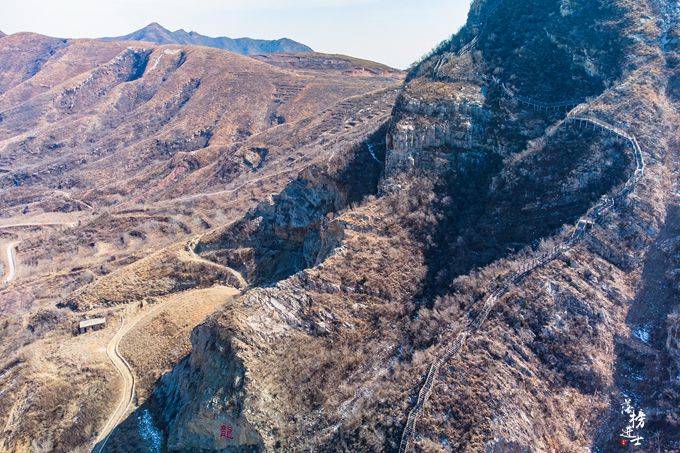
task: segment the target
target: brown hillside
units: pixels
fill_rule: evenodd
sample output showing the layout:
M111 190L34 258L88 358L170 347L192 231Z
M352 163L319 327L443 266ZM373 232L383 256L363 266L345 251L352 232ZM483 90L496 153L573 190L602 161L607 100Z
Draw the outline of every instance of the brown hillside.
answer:
M323 58L336 61L337 57L314 54L312 63L286 68L219 50L202 47L55 39L26 33L3 37L0 43L0 234L4 279L8 246L14 244L17 277L0 289L0 403L3 434L0 438L0 451L87 451L116 409L122 383L105 351L118 329L170 302L194 307L191 316L180 306L163 313L163 321L181 328L158 330L158 345L180 342L187 347L190 328L229 300L216 297L209 288L221 284L241 288L246 284L235 270L197 256L189 246L192 238L233 221L281 191L304 170L351 151L387 123L403 74L392 70L364 71L367 62L343 59L348 75L324 67ZM81 336L72 336L78 321L93 316L107 317L107 328ZM184 356L178 350L176 354L144 366L152 381ZM162 297L186 289L186 298Z

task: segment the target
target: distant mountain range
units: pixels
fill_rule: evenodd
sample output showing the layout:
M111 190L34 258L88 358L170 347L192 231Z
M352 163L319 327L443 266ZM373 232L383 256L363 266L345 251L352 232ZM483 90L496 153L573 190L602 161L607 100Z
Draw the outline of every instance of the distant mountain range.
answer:
M234 39L226 37L208 37L192 31L188 32L182 29L175 31L171 31L156 23L152 23L143 28L125 36L100 38L104 41L143 41L164 44L198 45L222 49L244 55L280 53L303 53L314 52L310 47L287 38L275 40L262 40L247 38Z
M6 36L1 30L0 32L0 38Z

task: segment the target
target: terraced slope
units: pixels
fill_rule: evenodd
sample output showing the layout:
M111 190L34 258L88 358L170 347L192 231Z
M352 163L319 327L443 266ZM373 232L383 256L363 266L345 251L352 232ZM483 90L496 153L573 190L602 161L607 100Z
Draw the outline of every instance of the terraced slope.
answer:
M231 62L227 87L248 81L238 92L209 85L227 77L204 68L227 57L190 47L181 66L174 46L125 48L81 79L91 97L69 89L64 105L86 118L102 96L113 118L118 141L129 139L136 156L92 134L101 159L110 153L131 169L97 166L97 160L77 163L115 178L93 189L65 188L69 205L94 212L66 230L22 239L19 252L37 272L14 281L0 296L23 314L9 318L3 331L0 410L5 428L1 449L74 450L98 438L118 403L116 374L103 353L112 331L72 339L63 326L85 314L113 316L124 308L190 288L224 284L249 285L246 291L193 331L191 352L155 383L151 398L123 421L106 444L119 448L144 437L142 419L156 424L153 442L171 451L205 450L280 451L564 451L619 448L624 397L650 416L640 432L645 450L673 450L678 446L677 385L677 200L679 175L680 11L676 2L613 0L475 0L466 26L414 66L398 92L381 66L335 56L305 60L289 55ZM182 105L215 114L226 102L258 110L244 123L230 117L236 129L197 121ZM15 212L48 207L13 187L40 187L40 179L18 178L12 166L9 205ZM26 127L34 131L70 120L48 104L39 104L46 117ZM24 107L16 105L13 118L0 124L18 133ZM183 126L188 142L165 140L179 121ZM165 80L151 76L167 59L176 63ZM2 152L38 151L11 138ZM167 108L169 130L147 120ZM54 406L73 416L63 417L50 430ZM15 82L30 81L30 68L15 71ZM89 79L116 86L117 97ZM180 151L164 162L153 150L171 154L176 145ZM68 268L69 253L87 268ZM160 87L149 101L139 101L150 87ZM46 38L38 49L65 45ZM141 370L153 362L134 356ZM259 91L269 92L268 102L259 102ZM166 102L166 89L181 101ZM165 101L143 111L157 96ZM198 68L184 67L199 56ZM48 182L55 172L39 173ZM72 366L74 356L86 366Z
M0 46L4 86L0 87L0 203L3 215L18 222L56 212L80 214L82 221L66 231L22 242L20 257L25 255L41 293L56 294L59 303L72 291L92 282L92 274L102 276L179 241L235 219L267 197L278 192L303 168L371 134L387 120L402 74L389 68L349 77L321 65L324 55L312 54L313 63L300 68L282 68L216 49L78 40L62 40L31 34L9 35ZM47 275L59 273L56 292L52 282L45 283ZM355 68L352 59L345 59L343 69ZM100 303L113 299L103 294ZM336 62L336 56L325 57Z
M208 48L61 40L28 34L17 34L4 39L0 51L5 66L0 89L0 154L2 207L10 212L23 202L27 195L67 207L69 201L59 194L49 195L56 187L91 205L109 206L124 202L142 202L185 193L199 181L203 187L222 187L239 176L253 173L271 165L278 166L281 155L273 151L264 156L253 143L262 134L278 127L311 120L346 99L386 88L398 82L400 75L395 71L340 79L332 72L282 69L245 57ZM220 176L202 174L220 159L230 159L229 166ZM16 59L17 49L27 49Z

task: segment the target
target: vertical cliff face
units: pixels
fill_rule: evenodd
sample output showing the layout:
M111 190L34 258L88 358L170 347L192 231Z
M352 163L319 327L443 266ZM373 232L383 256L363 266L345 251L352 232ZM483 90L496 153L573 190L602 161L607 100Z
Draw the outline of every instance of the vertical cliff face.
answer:
M219 450L229 448L229 443L238 444L240 452L259 451L262 447L262 440L257 432L249 422L243 410L244 400L245 371L242 361L237 357L238 344L231 342L219 325L215 324L210 328L206 326L200 330L195 331L192 337L194 352L162 380L156 391L155 398L164 402L160 414L161 420L168 428L167 446L170 451L195 449ZM172 421L185 419L189 413L192 420L190 426L179 426ZM209 403L202 398L195 398L197 394L206 396L211 395ZM196 375L206 379L195 380ZM231 435L226 435L226 429L230 429Z
M211 416L222 418L228 405L240 408L234 424L258 443L236 442L230 446L278 451L302 450L395 451L402 444L428 451L570 451L594 447L613 448L619 426L612 414L620 408L623 385L617 378L620 346L635 333L627 318L644 282L643 264L651 259L650 251L674 217L666 215L677 181L678 139L671 126L677 119L677 11L660 2L577 0L474 1L467 26L414 68L397 102L386 134L385 151L369 141L349 173L330 166L301 176L310 192L297 187L280 195L279 202L206 241L201 252L235 267L239 258L256 283L267 281L269 286L252 288L233 306L197 331L191 358L163 380L155 396L171 439L170 448L206 447L204 431ZM375 193L360 191L352 198L345 179L377 163L382 171ZM665 448L675 441L660 419L652 431L643 432L650 446ZM219 380L234 366L243 374L243 384L220 387ZM433 386L421 393L432 364L438 363ZM658 403L641 397L635 403L652 413ZM230 352L209 360L211 347ZM195 401L174 412L175 401ZM672 327L667 348L674 352ZM665 319L656 327L665 332Z

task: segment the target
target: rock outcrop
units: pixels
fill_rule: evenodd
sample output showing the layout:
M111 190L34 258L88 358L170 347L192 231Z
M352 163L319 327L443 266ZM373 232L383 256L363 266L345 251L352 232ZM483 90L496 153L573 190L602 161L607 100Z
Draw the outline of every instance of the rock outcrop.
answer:
M237 343L232 343L218 324L213 327L195 331L192 337L192 344L196 352L184 360L168 375L164 376L156 392L156 398L166 402L161 409L162 419L168 426L167 446L169 450L225 450L234 444L239 445L238 451L261 451L263 444L257 430L252 426L243 410L244 400L245 370L236 353L239 348ZM192 420L191 426L174 425L173 421L184 419L186 414L191 414ZM191 397L195 392L212 396L210 404L206 406L204 401ZM196 388L193 377L198 374L210 378L201 381ZM223 426L230 429L232 434L228 436L223 433Z

